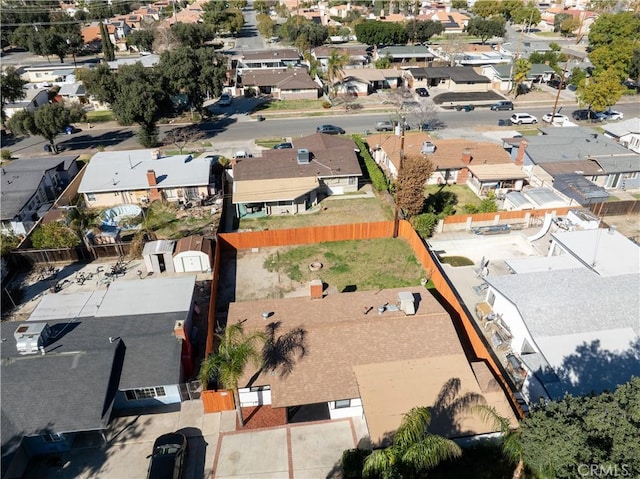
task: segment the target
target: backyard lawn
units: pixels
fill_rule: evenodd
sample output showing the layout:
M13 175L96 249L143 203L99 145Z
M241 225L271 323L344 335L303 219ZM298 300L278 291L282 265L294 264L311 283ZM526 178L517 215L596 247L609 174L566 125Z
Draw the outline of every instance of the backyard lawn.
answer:
M462 207L467 204L471 204L475 206L479 206L481 202L479 197L465 185L430 185L425 188L425 192L427 196L427 203L436 205L436 213L443 210L437 207L447 204L453 204L456 210L456 214L463 214Z
M366 290L403 287L419 285L426 273L415 257L409 245L402 239L388 239L330 242L298 246L279 250L266 258L263 267L269 271L285 275L293 282L305 284L314 279L319 279L331 286L335 286L340 291ZM320 271L311 272L309 267L310 263L322 263Z
M317 206L304 214L281 216L273 216L257 218L244 218L240 219L239 229L246 230L284 229L306 227L367 222L388 221L393 219L393 212L390 206L375 198L344 198L342 199L326 199Z

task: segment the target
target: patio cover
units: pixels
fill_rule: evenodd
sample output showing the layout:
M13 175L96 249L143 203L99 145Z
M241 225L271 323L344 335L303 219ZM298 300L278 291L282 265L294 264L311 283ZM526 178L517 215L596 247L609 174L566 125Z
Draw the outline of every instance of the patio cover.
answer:
M520 167L514 164L483 164L481 165L470 165L468 168L471 173L482 182L487 181L519 179L525 179L527 176Z
M237 181L234 183L233 204L281 201L291 201L316 189L318 185L318 180L314 177L304 177L300 178L283 178L246 181Z

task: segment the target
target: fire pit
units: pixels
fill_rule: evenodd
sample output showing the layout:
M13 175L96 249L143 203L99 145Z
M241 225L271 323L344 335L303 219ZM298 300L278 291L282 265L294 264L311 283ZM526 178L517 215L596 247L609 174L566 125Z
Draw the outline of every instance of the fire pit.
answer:
M323 266L324 265L320 262L313 262L309 264L309 269L311 272L315 272L321 270Z

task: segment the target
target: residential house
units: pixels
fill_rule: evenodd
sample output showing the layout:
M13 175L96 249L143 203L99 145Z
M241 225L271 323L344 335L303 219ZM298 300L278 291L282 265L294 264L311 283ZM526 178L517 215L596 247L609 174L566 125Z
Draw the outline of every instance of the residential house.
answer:
M81 28L81 34L85 47L93 48L97 51L101 48L102 42L100 26L101 22L95 21Z
M425 11L420 13L416 18L422 21L431 20L440 22L444 28L443 34L459 34L463 33L470 19L470 17L462 13L453 11L449 9L434 8L429 8Z
M46 86L52 86L49 84L56 82L64 82L66 77L73 74L75 69L74 65L57 63L50 64L29 66L22 69L21 78L29 83L40 84L46 84Z
M492 89L504 92L510 91L514 85L512 79L514 72L511 64L501 64L499 65L486 65L482 67L482 75L490 79L492 84ZM531 67L523 84L530 87L537 83L546 83L555 75L555 71L549 65L543 64L532 64Z
M185 203L209 197L212 193L211 166L212 157L204 155L195 158L191 155L164 156L160 150L153 149L100 152L95 154L87 166L78 190L89 207L105 207L123 204L144 204L157 200L179 203Z
M451 92L485 92L490 90L491 80L485 76L478 74L471 66L460 66L456 67L438 67L416 68L409 68L404 70L411 76L411 87L437 87L449 90Z
M384 69L362 68L363 69L348 70L342 80L336 82L333 86L336 90L337 94L341 96L366 96L379 90L388 89L395 89L408 82L406 81L404 70L392 69Z
M316 99L320 96L321 90L320 86L310 77L306 69L302 68L294 68L278 69L266 68L268 69L247 70L243 70L242 75L238 77L238 83L243 89L252 88L261 94L270 95L275 99L284 100L309 99Z
M531 41L526 39L521 42L517 42L511 43L512 42L497 44L496 50L501 53L512 57L527 58L533 53L539 53L543 54L552 51L549 46L549 42L537 41Z
M480 66L506 64L510 64L512 61L512 56L496 51L491 45L479 45L471 44L460 54L455 56L455 65L474 66Z
M406 133L403 148L405 157L421 156L430 160L436 169L426 184L466 184L479 195L486 195L489 190L516 188L521 188L526 174L519 165L515 164L503 148L495 143L453 139L435 139L428 134L422 133ZM374 134L368 136L366 140L373 159L391 179L397 178L400 165L401 138L397 135L389 134Z
M311 53L313 57L319 61L323 71L327 72L328 59L331 55L332 51L336 50L339 54L348 56L348 64L344 66L345 71L355 68L362 68L369 64L371 60L371 55L366 45L355 45L353 46L342 46L338 47L334 46L322 46L314 48Z
M4 107L4 111L7 119L11 118L16 113L20 111L25 111L34 112L39 108L49 103L49 93L48 89L41 89L28 89L24 90L25 94L25 98L14 102L6 103Z
M589 160L596 162L599 167L596 175L582 175L596 185L603 187L609 191L619 189L631 189L640 187L640 155L591 128L583 127L561 128L548 127L540 129L541 135L529 136L525 139L514 139L523 144L523 168L530 176L529 182L534 185L540 184L545 178L540 179L535 176L539 170L533 167L553 163L559 163ZM513 149L512 156L518 154ZM591 167L587 171L594 172Z
M131 58L118 58L114 61L106 62L111 70L117 70L120 66L129 65L140 63L143 67L148 68L156 66L160 61L160 56L155 54L152 54L143 56Z
M286 68L299 67L301 64L302 57L299 51L294 48L277 49L250 51L244 51L234 58L238 75L242 76L245 70L276 69L281 70Z
M485 280L488 285L484 306L510 335L507 370L530 404L537 404L539 400L560 399L566 394L587 395L613 389L617 386L640 374L640 363L637 359L640 342L638 316L640 309L640 247L613 229L591 228L579 229L570 221L570 231L559 229L552 234L548 256L510 259L505 261L513 274L486 276Z
M73 83L65 83L60 86L60 90L58 92L58 96L60 96L64 102L69 104L76 103L84 103L86 96L86 90L84 85L80 82L75 82Z
M142 16L144 23L149 24L160 20L160 16L163 8L168 6L169 2L157 2L149 6L142 6L131 13ZM195 4L200 2L194 2ZM164 5L159 5L162 3Z
M232 201L239 217L250 215L257 216L301 213L314 206L324 197L331 195L340 195L357 191L359 179L362 175L353 140L319 133L293 140L293 149L281 149L263 150L261 157L236 159L231 172L233 184L232 191Z
M304 331L305 355L294 359L294 366L287 375L276 366L273 370L248 368L239 383L240 405L284 408L288 416L313 409L314 416L329 419L364 416L372 443L377 446L387 444L390 436L399 426L403 415L413 407L422 406L432 407L433 432L450 437L472 436L493 433L495 429L477 417L448 410L438 399L452 393L447 386L459 385L461 391L477 394L515 425L515 418L503 391L485 363L477 361L469 363L450 317L436 299L422 287L323 294L320 280L311 283L311 296L230 303L227 324L241 321L246 331L264 331L269 323L277 323L276 338L298 327Z
M578 20L578 26L572 33L578 36L588 35L591 26L599 16L596 12L585 10L571 9L565 6L548 8L542 13L541 22L546 25L552 30L555 26L556 16L560 15L565 16L570 16L577 20Z
M27 321L1 323L3 346L0 351L2 380L2 477L19 477L29 458L41 454L66 452L79 436L101 438L114 412L180 403L184 398L185 382L193 373L193 360L190 340L193 310L192 300L196 276L182 276L177 278L118 281L95 290L72 293L46 294Z
M53 157L17 159L7 163L1 170L1 192L2 198L0 202L1 220L1 228L3 233L20 235L26 235L32 228L40 217L44 216L59 195L80 170L77 160L78 156L57 156Z
M429 63L435 59L435 55L427 46L419 45L402 45L400 46L388 46L380 48L376 46L374 47L372 55L374 61L384 58L389 58L393 64L410 64L414 65L422 63L426 66Z
M609 122L603 125L602 128L606 137L611 138L635 153L640 153L640 118L636 117L618 122Z
M126 39L127 35L131 32L131 28L129 26L124 20L120 20L112 19L106 25L109 39L114 46L117 51L124 52L128 50Z

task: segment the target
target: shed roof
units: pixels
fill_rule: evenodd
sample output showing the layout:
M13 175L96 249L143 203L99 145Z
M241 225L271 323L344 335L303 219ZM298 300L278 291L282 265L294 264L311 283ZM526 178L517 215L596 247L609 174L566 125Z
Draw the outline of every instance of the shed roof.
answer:
M506 164L490 164L470 165L469 169L473 175L481 181L495 181L515 179L524 179L528 177L524 172L521 167L511 163Z

